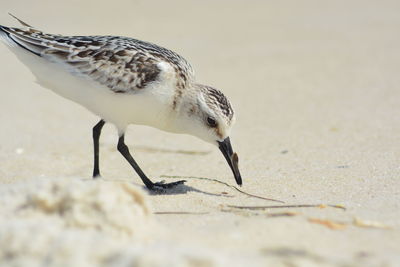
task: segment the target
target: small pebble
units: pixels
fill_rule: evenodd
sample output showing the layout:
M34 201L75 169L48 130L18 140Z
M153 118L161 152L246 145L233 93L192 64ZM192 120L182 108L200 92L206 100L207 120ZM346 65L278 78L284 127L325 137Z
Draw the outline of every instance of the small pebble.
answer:
M348 168L351 166L347 165L341 165L337 166L337 168Z

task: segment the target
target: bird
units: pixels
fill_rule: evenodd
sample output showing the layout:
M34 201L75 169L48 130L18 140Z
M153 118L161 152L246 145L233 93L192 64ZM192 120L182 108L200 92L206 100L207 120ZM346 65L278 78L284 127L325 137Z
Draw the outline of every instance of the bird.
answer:
M185 180L169 183L151 181L133 158L124 139L127 126L131 124L150 126L168 132L192 135L219 148L227 162L238 185L242 186L242 180L238 165L238 155L233 150L229 136L236 117L230 101L219 89L196 82L193 68L188 61L175 52L152 43L122 36L66 36L42 32L11 14L23 27L12 27L0 26L0 38L23 64L27 66L36 78L37 83L63 97L79 104L99 117L99 122L92 128L94 158L93 171L93 178L100 177L99 156L99 141L102 129L106 122L112 124L117 128L118 137L117 149L133 168L149 191L166 190L187 182Z

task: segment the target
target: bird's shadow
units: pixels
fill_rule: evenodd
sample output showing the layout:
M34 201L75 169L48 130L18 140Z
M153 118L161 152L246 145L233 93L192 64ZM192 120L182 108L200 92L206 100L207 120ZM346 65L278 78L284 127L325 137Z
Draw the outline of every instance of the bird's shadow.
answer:
M210 196L222 197L226 197L229 198L234 196L223 194L221 194L204 191L184 184L180 184L174 187L161 190L150 190L143 186L144 189L148 191L150 195L176 195L187 194L188 192L192 192L204 194Z

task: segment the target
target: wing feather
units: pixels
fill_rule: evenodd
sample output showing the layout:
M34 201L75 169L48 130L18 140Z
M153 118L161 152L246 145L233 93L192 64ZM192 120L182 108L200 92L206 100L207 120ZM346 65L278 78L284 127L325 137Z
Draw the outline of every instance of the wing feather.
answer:
M137 40L123 37L103 36L66 36L46 34L36 30L25 30L17 28L2 27L1 29L7 33L12 40L20 46L39 56L51 61L63 64L73 74L83 76L99 83L118 93L136 92L144 88L150 83L159 81L160 74L163 70L159 67L159 63L167 61L162 57L158 57L150 53L146 50L134 45Z

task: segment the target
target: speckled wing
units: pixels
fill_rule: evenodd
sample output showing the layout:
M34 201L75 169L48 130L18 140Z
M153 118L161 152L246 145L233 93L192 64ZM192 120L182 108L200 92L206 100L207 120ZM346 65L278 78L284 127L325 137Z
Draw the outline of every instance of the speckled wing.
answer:
M150 83L159 81L162 70L159 63L166 62L170 64L176 76L182 87L193 78L193 72L191 67L188 62L175 53L167 49L149 43L126 37L108 36L66 36L46 34L33 28L22 29L14 28L2 27L2 30L7 32L10 38L20 46L39 56L51 61L64 64L71 73L88 78L101 84L118 93L136 92L144 88Z

